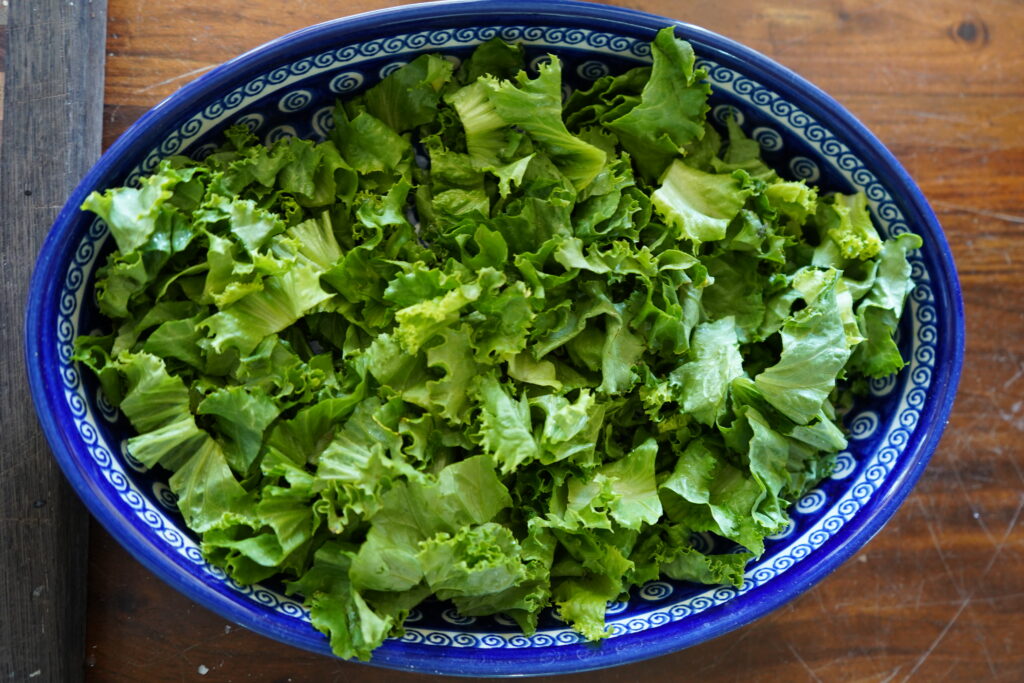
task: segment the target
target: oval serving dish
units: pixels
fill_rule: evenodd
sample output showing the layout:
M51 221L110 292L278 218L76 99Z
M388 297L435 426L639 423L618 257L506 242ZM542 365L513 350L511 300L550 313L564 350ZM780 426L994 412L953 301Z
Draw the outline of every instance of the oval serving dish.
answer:
M469 2L409 6L337 20L298 31L236 58L185 87L147 113L112 146L71 195L45 242L33 276L26 325L26 348L33 400L56 459L92 513L137 559L186 596L253 631L308 650L330 654L326 638L310 626L308 611L274 584L240 586L203 560L196 540L182 522L165 480L135 463L122 446L131 429L124 418L104 401L95 378L70 360L74 337L103 325L92 297L95 272L113 246L104 223L77 209L89 192L132 183L167 156L209 154L230 124L245 123L267 144L284 135L324 138L335 98L356 94L423 52L441 53L454 60L468 56L474 46L496 36L526 46L528 63L554 52L564 61L563 73L571 87L585 86L596 78L650 62L649 42L659 28L675 24L677 35L692 44L713 88L711 115L721 123L731 114L761 146L767 163L789 177L806 179L827 191L865 191L876 223L885 237L912 230L924 238L924 246L910 257L916 284L900 327L900 348L909 365L896 377L871 384L871 396L857 403L846 419L851 439L831 475L792 508L793 525L769 541L764 556L749 565L741 590L661 580L635 590L628 601L608 605L610 638L593 647L548 612L534 635L525 637L509 619L460 617L447 603L431 602L410 614L403 638L389 640L374 653L372 664L399 669L459 675L515 675L571 672L622 664L678 650L723 634L766 614L813 586L868 541L889 519L919 477L939 439L953 401L963 356L963 313L957 277L945 237L921 193L886 148L833 99L795 74L748 48L697 27L629 10L575 2Z

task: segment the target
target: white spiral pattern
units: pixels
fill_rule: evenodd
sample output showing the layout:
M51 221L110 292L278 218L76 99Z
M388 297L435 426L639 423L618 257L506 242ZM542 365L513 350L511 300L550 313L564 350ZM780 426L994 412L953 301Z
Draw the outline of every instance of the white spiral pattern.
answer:
M606 603L606 616L612 616L620 614L626 610L629 605L629 601L614 601Z
M833 480L841 480L846 478L851 475L856 468L856 461L851 453L845 451L836 455L836 457L830 477Z
M110 404L103 392L101 387L97 387L95 395L95 401L98 411L105 421L109 423L115 423L120 413L118 409Z
M140 473L147 473L149 470L143 463L139 461L131 454L126 441L120 443L120 452L124 463L131 469Z
M706 532L693 532L690 536L690 545L696 550L705 554L713 552L715 544L714 540L710 533Z
M311 121L314 132L321 140L327 139L334 127L333 110L333 106L319 108L313 115Z
M783 540L793 535L796 528L795 524L791 523L785 526L774 534L767 536L765 540L776 541Z
M818 511L824 506L827 501L827 497L825 493L819 489L812 489L797 502L795 508L798 513L805 514L809 514Z
M209 143L195 147L190 153L189 157L196 161L201 161L207 158L211 154L218 150L218 146L216 143Z
M359 88L364 81L363 74L356 72L345 72L334 76L330 82L329 89L334 93L339 94L343 94L351 92Z
M871 438L876 432L879 426L879 415L873 411L864 411L850 420L849 426L849 430L851 438L857 440L863 440Z
M691 617L766 584L798 564L834 536L885 486L919 420L932 379L939 316L930 274L919 254L909 255L917 286L908 305L912 351L903 383L884 388L887 396L900 387L893 415L873 452L840 453L832 478L851 478L831 501L824 492L818 511L799 518L746 573L742 589L714 587L654 606L650 585L641 589L620 613L610 615L609 626L614 636L646 630ZM411 58L422 51L478 43L498 35L542 49L566 47L650 62L649 46L644 41L586 29L504 26L421 32L339 47L267 73L222 96L168 135L127 177L129 185L167 156L188 151L190 145L263 99L284 103L288 97L272 97L314 77L329 80L330 96L302 104L327 104L334 94L350 93L363 85L374 60L387 56ZM75 445L101 477L110 501L151 528L154 537L165 545L167 554L185 558L197 571L220 582L243 601L252 601L283 617L309 623L309 612L295 601L260 586L241 586L227 579L223 571L206 563L195 541L162 508L160 494L138 483L153 475L127 454L122 442L112 449L96 425L100 406L70 360L88 280L108 234L101 221L94 221L75 253L65 277L54 328L60 368L57 374L81 444ZM795 138L813 150L815 158L794 156L789 167L795 176L814 181L821 177L819 162L867 193L884 236L899 234L910 229L894 198L852 151L803 111L747 77L708 60L698 60L718 94L743 100L743 109L768 121L784 140ZM480 632L488 624L455 624L434 606L411 612L403 641L455 648L544 648L579 644L580 636L566 627L543 628L533 635ZM735 112L737 123L744 124L745 112L732 105L717 105L711 115L721 124L729 111ZM294 135L295 128L281 125L264 137ZM860 429L856 418L850 428L856 433ZM457 626L455 630L444 627L438 620ZM876 416L872 434L881 427Z
M314 98L314 94L310 90L300 89L291 92L287 94L278 101L278 108L285 113L292 113L303 110L310 105Z
M589 60L582 63L577 67L576 71L580 78L590 81L593 81L610 74L610 70L607 64L603 62L595 60Z
M871 378L869 381L869 390L872 396L879 397L888 396L896 386L898 375L890 375L883 378Z
M450 608L443 611L441 614L442 619L448 623L461 626L465 626L473 624L476 622L476 617L462 615L455 608Z
M789 163L789 168L795 178L811 183L815 182L820 179L821 173L817 164L809 158L801 156L796 156L791 159Z
M653 581L644 585L636 594L645 601L658 601L663 600L669 596L674 592L674 588L668 583L661 581Z
M781 135L773 129L766 127L758 127L751 131L751 136L759 145L764 150L770 152L775 152L783 149L783 140Z
M535 73L539 71L540 67L549 63L552 60L548 54L541 54L529 61L528 66L529 70Z
M154 482L152 486L152 490L155 498L164 508L172 512L178 512L178 496L167 486L161 482Z

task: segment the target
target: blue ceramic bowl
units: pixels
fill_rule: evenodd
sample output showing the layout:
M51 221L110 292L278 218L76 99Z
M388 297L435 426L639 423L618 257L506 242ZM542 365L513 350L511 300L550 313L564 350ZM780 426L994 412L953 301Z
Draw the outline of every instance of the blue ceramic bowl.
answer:
M676 23L678 35L692 43L714 89L711 114L720 122L730 112L762 147L768 162L784 173L839 191L865 190L877 223L888 236L910 230L923 236L925 246L911 257L916 286L900 329L901 347L910 365L896 378L871 384L871 394L846 417L852 437L833 474L793 507L793 526L769 542L764 557L749 566L742 589L656 581L635 591L628 601L609 605L611 637L598 646L588 645L549 614L529 638L502 618L462 618L445 603L427 604L410 615L404 637L386 642L375 654L373 663L392 668L465 675L519 675L577 671L626 663L674 651L712 638L763 616L812 586L864 545L892 515L920 475L939 438L952 405L963 354L963 311L957 278L946 240L920 191L881 143L829 96L786 69L747 48L700 28L630 10L573 2L470 2L412 6L339 20L298 31L237 58L188 85L146 114L110 148L73 193L45 241L32 282L25 336L32 395L55 458L93 514L140 562L192 599L253 631L311 651L330 653L326 639L310 626L308 611L273 584L240 587L202 559L195 539L183 525L165 481L134 463L122 447L130 427L104 400L93 377L70 360L73 338L103 326L92 297L95 270L113 246L104 224L77 209L90 191L131 183L171 154L204 155L216 145L225 127L242 121L268 142L285 135L324 137L333 99L360 91L423 52L440 52L458 61L476 45L496 35L526 45L529 61L556 52L573 87L651 60L648 42L660 27Z

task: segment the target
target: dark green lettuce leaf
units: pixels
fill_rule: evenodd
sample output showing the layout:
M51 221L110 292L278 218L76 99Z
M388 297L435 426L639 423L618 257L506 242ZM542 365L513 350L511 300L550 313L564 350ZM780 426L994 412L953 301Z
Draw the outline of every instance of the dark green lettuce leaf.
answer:
M420 56L390 74L379 83L367 91L364 95L368 111L392 129L401 133L430 122L436 118L442 88L452 76L452 63L439 56L427 54Z
M251 519L255 512L253 496L247 492L233 475L222 450L213 439L206 437L169 479L170 489L178 496L178 506L190 527L197 532L202 532L235 522Z
M447 466L438 475L436 482L414 479L397 483L381 497L379 510L370 518L371 528L353 561L350 575L354 584L362 588L384 591L409 590L425 578L425 567L418 556L423 543L444 533L451 537L470 525L481 525L491 521L499 511L511 504L508 492L499 480L491 458L487 456L476 456Z
M684 146L703 137L705 128L704 117L708 108L706 101L711 88L703 80L704 72L694 68L695 58L692 47L686 42L676 38L672 27L660 30L652 43L653 67L637 104L624 113L620 106L605 114L602 122L616 135L644 175L650 180L658 178Z
M247 391L245 387L240 385L216 389L205 397L196 407L196 415L209 415L213 417L218 429L223 436L222 445L226 457L234 472L244 476L256 460L263 443L264 431L278 415L281 409L270 396L260 391Z
M329 637L332 649L341 657L369 660L372 652L401 621L396 613L381 615L369 606L360 591L355 589L349 575L354 555L352 547L336 541L327 541L316 552L312 568L300 579L289 584L290 590L304 594L310 603L312 622Z

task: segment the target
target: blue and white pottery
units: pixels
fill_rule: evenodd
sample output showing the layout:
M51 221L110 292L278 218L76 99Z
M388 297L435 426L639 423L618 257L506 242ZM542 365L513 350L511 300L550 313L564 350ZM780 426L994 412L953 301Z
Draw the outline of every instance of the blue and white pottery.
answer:
M170 154L208 155L227 126L243 122L267 143L286 135L324 138L334 100L368 88L392 70L426 52L442 53L455 63L494 35L526 46L528 63L550 52L561 57L569 86L582 86L601 76L651 61L648 42L667 24L692 44L713 88L712 114L720 123L729 112L762 147L768 163L790 177L810 180L829 191L866 191L874 217L886 236L913 230L924 238L924 246L911 256L916 284L900 328L900 346L909 364L898 377L871 384L871 395L846 416L851 438L832 475L793 507L793 526L769 540L764 556L748 566L741 590L662 580L635 590L628 601L608 605L611 637L594 647L548 613L533 636L524 636L507 618L462 618L447 603L429 603L409 616L404 637L387 641L374 655L372 664L399 669L461 675L514 675L570 672L622 664L679 650L728 632L772 611L823 579L879 531L911 489L936 446L952 404L962 362L964 319L958 281L946 239L920 191L884 146L833 99L793 73L746 47L697 27L625 9L566 1L472 1L411 6L337 20L295 32L239 57L199 78L148 112L113 145L71 195L44 243L33 277L26 324L26 350L33 400L56 459L92 513L139 561L188 597L250 630L311 651L330 653L326 639L310 625L308 611L274 584L239 586L202 559L195 537L184 526L165 482L129 458L122 445L131 428L104 400L94 378L70 360L74 338L103 326L92 296L95 271L113 245L104 223L77 209L90 191L132 183Z

